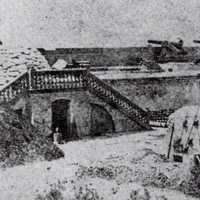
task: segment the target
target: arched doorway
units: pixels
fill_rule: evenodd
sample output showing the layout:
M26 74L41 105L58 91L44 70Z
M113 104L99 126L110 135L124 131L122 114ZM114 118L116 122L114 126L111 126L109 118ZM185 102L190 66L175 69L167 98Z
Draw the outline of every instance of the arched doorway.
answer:
M70 130L70 113L69 111L70 101L65 99L60 99L53 102L52 103L52 131L54 132L57 127L62 135L62 139L66 141L71 137Z
M101 136L103 134L108 133L115 132L115 128L114 123L112 117L108 111L102 106L97 104L91 104L92 108L91 113L91 120L90 135L95 136Z

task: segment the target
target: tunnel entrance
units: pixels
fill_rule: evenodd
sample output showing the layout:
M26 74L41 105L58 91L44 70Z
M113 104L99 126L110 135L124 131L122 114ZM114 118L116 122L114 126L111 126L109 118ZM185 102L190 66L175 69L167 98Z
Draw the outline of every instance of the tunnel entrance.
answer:
M91 104L92 108L91 115L91 120L90 135L95 136L100 136L106 133L111 133L115 132L115 128L114 123L112 117L109 113L103 106L96 104Z
M61 133L62 137L61 139L67 141L70 137L70 114L69 109L70 101L65 99L61 99L54 101L52 104L52 131L55 132L56 128L58 128L60 133Z

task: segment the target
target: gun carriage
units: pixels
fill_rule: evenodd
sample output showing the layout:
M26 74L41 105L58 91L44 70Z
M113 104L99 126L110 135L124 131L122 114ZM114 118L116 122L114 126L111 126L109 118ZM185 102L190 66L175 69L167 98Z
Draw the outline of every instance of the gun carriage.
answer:
M160 63L173 62L189 62L190 58L188 56L188 52L184 49L183 45L184 43L182 39L180 39L176 42L165 41L159 40L147 40L148 44L157 45L152 48L153 54L153 58L156 62Z

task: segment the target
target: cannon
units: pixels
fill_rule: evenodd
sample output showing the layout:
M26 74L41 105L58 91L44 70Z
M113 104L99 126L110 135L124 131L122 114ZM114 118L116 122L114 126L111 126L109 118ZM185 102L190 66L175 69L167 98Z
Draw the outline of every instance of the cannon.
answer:
M184 44L183 40L179 38L178 42L170 42L166 40L167 41L155 40L148 40L149 45L150 44L154 44L164 46L170 48L171 50L173 46L174 47L178 49L182 49L183 48L183 44ZM175 50L174 48L173 50Z
M200 40L193 40L194 43L199 43L200 45Z
M148 40L147 42L150 44L162 45L165 41L155 40Z
M164 41L160 40L148 40L147 42L150 44L158 45L160 46L152 47L154 60L161 63L170 62L186 62L188 61L188 57L187 59L186 56L188 53L183 47L184 42L180 37L177 42L172 42L165 40Z

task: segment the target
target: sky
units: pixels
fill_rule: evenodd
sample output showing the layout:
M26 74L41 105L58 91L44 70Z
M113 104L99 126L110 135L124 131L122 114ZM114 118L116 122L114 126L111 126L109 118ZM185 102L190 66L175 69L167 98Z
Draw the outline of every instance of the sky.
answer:
M184 38L186 46L193 46L192 39L200 39L200 0L0 0L0 38L5 46L18 46L48 48L87 47L115 47L138 46L146 46L148 39L169 40L175 40L179 37Z

